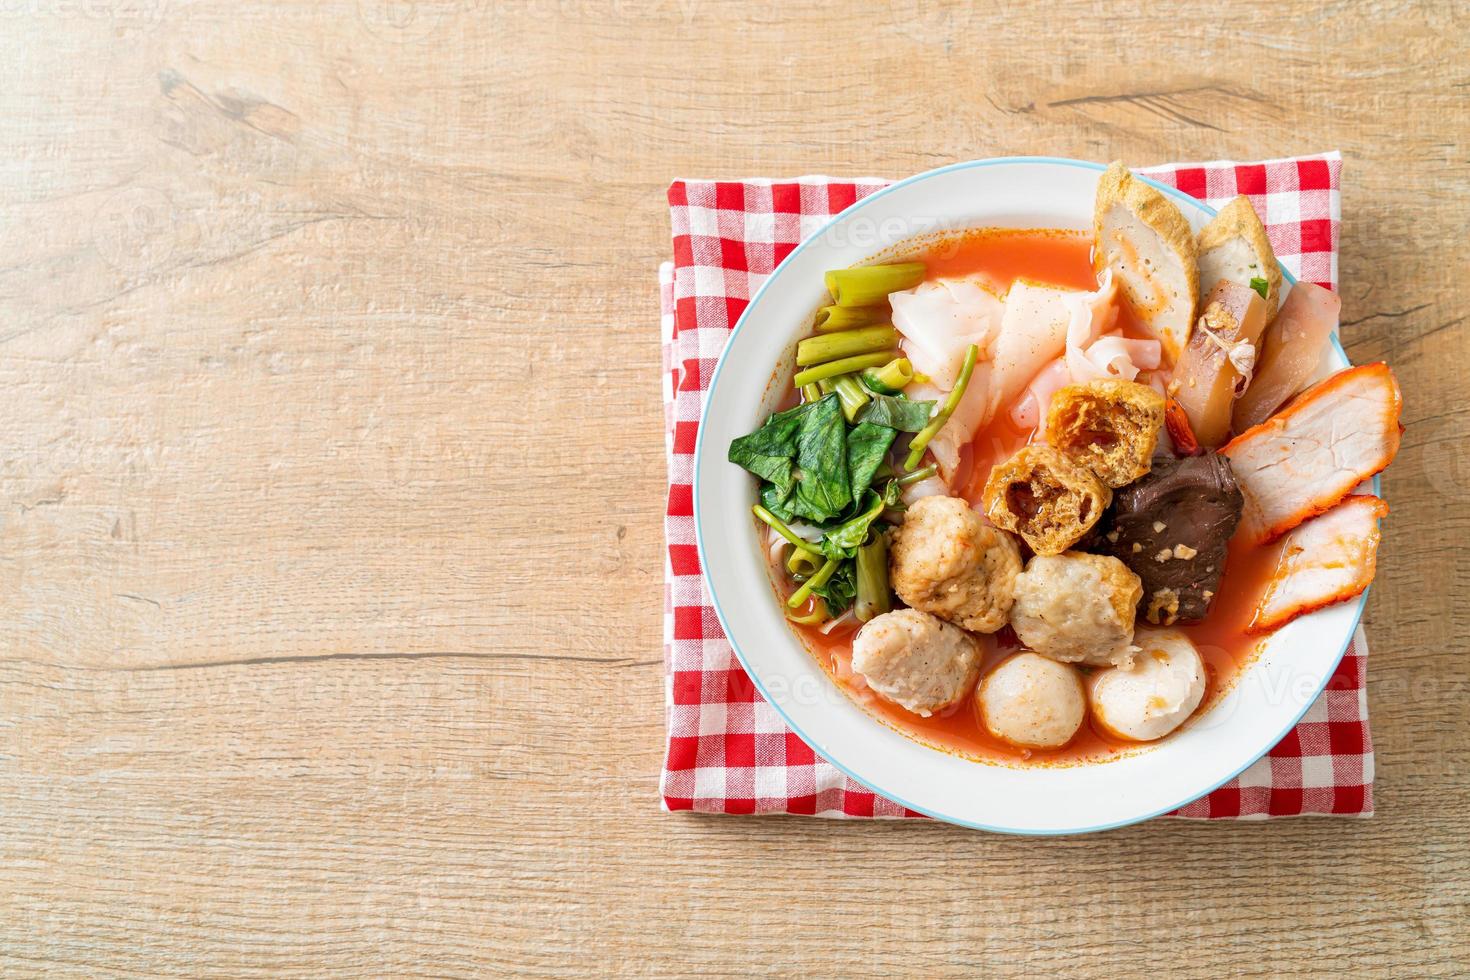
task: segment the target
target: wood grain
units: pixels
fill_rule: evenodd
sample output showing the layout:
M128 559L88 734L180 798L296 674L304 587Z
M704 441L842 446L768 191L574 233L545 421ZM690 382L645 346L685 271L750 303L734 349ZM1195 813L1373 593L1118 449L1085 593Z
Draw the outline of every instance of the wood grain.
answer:
M0 970L9 975L831 974L1160 976L1463 975L1468 961L1470 569L1457 553L1470 528L1465 231L1470 190L1470 15L1456 2L1180 3L1167 8L1093 2L854 5L656 0L366 0L302 5L275 0L17 0L0 11L0 779ZM931 825L679 817L659 813L662 445L654 266L668 251L663 189L673 176L902 175L958 159L1022 152L1136 161L1270 156L1342 149L1344 338L1355 359L1390 358L1405 387L1408 434L1386 488L1393 510L1367 619L1373 645L1369 694L1378 753L1377 818L1240 825L1157 823L1085 839L1022 842Z

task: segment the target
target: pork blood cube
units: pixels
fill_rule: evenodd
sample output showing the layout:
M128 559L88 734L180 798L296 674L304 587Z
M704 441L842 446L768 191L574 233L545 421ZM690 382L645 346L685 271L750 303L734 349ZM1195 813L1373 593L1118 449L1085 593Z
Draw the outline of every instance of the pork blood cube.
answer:
M1226 456L1210 454L1185 458L1157 457L1148 476L1115 492L1114 501L1084 548L1116 556L1138 575L1144 589L1138 615L1155 626L1197 622L1206 616L1224 570L1228 543L1239 522L1244 501Z

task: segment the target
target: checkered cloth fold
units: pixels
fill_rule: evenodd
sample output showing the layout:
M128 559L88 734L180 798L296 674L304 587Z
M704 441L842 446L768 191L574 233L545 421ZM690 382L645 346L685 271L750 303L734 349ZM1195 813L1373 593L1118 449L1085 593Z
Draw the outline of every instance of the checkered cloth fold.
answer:
M827 763L786 727L776 710L763 700L734 656L715 615L697 556L692 507L693 453L710 376L736 322L765 278L804 238L841 210L889 183L879 179L840 180L807 176L793 180L675 181L669 189L675 260L660 267L669 489L666 516L665 664L668 749L660 789L668 810L732 813L782 813L840 817L914 817L919 815L872 792ZM1364 685L1367 645L1360 629L1326 690L1289 735L1235 780L1173 813L1171 817L1249 819L1306 814L1371 815L1373 762ZM1238 194L1247 194L1262 218L1277 256L1295 276L1336 288L1341 157L1335 153L1254 163L1220 162L1158 166L1138 171L1218 208Z

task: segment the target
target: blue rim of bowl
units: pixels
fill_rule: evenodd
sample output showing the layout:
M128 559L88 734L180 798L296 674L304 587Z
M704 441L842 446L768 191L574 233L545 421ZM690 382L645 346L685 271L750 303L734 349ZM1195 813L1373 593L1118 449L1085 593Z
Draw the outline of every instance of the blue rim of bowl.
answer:
M1233 772L1210 787L1172 805L1139 816L1101 825L1061 829L1037 829L988 825L941 813L905 800L873 783L835 760L817 754L848 777L880 795L908 809L951 824L977 830L1020 836L1065 836L1107 831L1145 822L1184 807L1225 785L1258 761L1291 732L1323 693L1352 643L1361 622L1369 591L1365 589L1359 599L1347 640L1302 710L1258 753ZM814 241L869 203L909 185L950 172L1000 165L1043 164L1102 171L1107 167L1103 164L1066 158L1021 156L982 159L947 165L897 181L848 206L807 237L772 271L753 297L733 329L711 377L708 392L712 395L735 338L747 323L765 293L789 264ZM707 427L701 424L695 448L695 469L692 488L696 544L706 585L717 616L734 653L762 697L809 747L813 744L785 709L773 699L737 644L717 594L704 569L708 567L703 536L700 503L701 464ZM1135 173L1135 177L1161 192L1215 215L1216 210L1189 194ZM1338 354L1352 366L1336 332L1330 339ZM1371 478L1374 494L1381 496L1380 476ZM1282 266L1283 276L1293 287L1298 280Z

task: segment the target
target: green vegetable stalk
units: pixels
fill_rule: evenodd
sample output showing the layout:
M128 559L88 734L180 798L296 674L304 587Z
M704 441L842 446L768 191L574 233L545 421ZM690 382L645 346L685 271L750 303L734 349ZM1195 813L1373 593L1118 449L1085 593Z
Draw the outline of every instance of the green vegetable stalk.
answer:
M892 348L897 342L897 333L891 325L878 325L834 333L817 335L803 340L798 344L796 356L797 366L804 367L853 356Z
M820 555L798 547L793 549L786 563L787 571L799 582L804 582L819 570L822 560Z
M836 392L842 404L844 414L848 422L852 423L860 410L871 400L871 396L856 380L853 375L844 375L833 380L833 388Z
M827 271L824 280L837 306L846 308L871 306L884 301L890 293L911 288L921 283L927 270L922 262L910 262Z
M820 558L815 546L795 534L786 524L764 507L758 504L753 506L752 510L756 517L773 529L796 548L798 552L804 552L810 556L814 562Z
M932 463L921 469L898 478L897 483L901 486L905 487L922 481L936 475L938 470L937 465Z
M839 559L828 559L816 573L796 590L787 601L788 608L797 609L806 601L814 589L824 586L836 571L839 564Z
M886 363L897 355L897 350L890 350L853 356L808 367L796 374L793 380L796 387L803 387L808 384L873 367L879 366Z
M888 320L889 314L887 307L881 305L868 307L841 307L836 305L823 307L816 315L814 329L819 332L830 332L883 323Z
M855 610L857 618L865 622L891 609L887 562L886 540L881 533L873 533L868 543L859 548L856 557L856 580L857 592Z
M819 625L831 617L824 600L820 596L815 599L812 611L804 615L797 615L788 609L787 618L794 622L806 625Z
M862 374L862 379L867 386L878 393L888 395L896 395L915 378L911 363L907 358L899 357L880 367L866 369Z
M963 396L970 380L978 355L978 346L971 344L966 352L959 378L937 413L925 427L915 437L910 445L910 451L904 465L905 472L913 472L922 458L924 450L932 439L945 425L957 407Z

